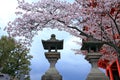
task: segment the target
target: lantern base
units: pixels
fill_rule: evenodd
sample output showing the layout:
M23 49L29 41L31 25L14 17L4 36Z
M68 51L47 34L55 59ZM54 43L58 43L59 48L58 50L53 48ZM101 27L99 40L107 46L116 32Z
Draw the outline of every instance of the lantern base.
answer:
M59 73L55 67L55 65L57 62L57 61L60 57L60 53L58 52L46 52L45 55L48 60L50 64L50 67L49 68L42 77L42 79L40 80L62 80L62 77Z
M58 74L50 75L52 74L47 74L43 75L41 80L62 80L62 76Z
M86 80L109 80L109 79L104 73L99 70L97 63L99 59L102 55L101 54L96 52L97 53L88 53L85 58L85 59L89 61L89 62L92 66L90 73L88 75Z
M97 68L92 68L89 74L88 75L86 80L109 80L108 77Z

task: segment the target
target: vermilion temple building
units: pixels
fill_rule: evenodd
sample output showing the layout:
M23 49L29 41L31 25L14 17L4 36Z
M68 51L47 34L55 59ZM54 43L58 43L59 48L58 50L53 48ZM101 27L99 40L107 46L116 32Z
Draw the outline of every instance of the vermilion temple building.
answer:
M110 64L107 63L110 61L107 60L101 61L98 63L99 67L106 69L106 73L108 77L109 75L109 79L112 80L120 80L120 65L118 59L117 59Z

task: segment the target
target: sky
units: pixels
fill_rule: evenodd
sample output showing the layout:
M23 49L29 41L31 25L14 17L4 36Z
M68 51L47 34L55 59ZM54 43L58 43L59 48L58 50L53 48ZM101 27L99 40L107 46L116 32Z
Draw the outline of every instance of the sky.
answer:
M33 57L32 61L31 59L31 64L30 68L32 69L30 73L31 80L41 80L41 76L47 71L49 67L49 63L45 57L44 54L44 52L46 52L43 48L41 41L42 40L46 40L50 38L51 34L55 34L57 39L62 40L64 40L64 46L63 50L58 51L61 53L61 59L59 59L56 65L56 67L60 74L62 75L63 79L64 80L85 80L89 72L90 72L91 66L88 62L88 61L85 60L83 55L74 54L76 53L70 49L80 49L80 46L73 42L74 41L80 41L80 38L77 38L73 36L68 33L63 31L59 31L56 29L51 29L47 28L49 29L43 29L43 31L40 31L39 34L34 37L31 48L30 53ZM15 18L15 13L14 13L16 9L17 5L17 0L3 0L1 1L0 2L0 28L1 26L0 32L0 36L5 35L7 35L8 34L4 31L3 30L5 26L6 26L9 21L13 21ZM36 0L25 0L30 2L34 1L38 1ZM71 2L74 0L68 0Z

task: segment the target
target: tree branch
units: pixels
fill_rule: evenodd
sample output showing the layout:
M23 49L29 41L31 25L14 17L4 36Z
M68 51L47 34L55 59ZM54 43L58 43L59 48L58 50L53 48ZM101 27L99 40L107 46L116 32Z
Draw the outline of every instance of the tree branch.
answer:
M112 34L115 35L114 28L113 30L112 22L111 22ZM117 44L115 39L114 38L113 40L115 44L116 46Z
M85 37L89 37L91 36L87 34L81 30L76 27L68 26L66 27L74 29L80 32L80 35L87 36Z
M103 45L104 44L108 45L114 48L115 50L116 48L116 51L120 52L120 50L108 37L107 35L108 41L103 41ZM88 38L92 36L88 34L87 34L81 30L76 27L70 26L66 26L69 28L71 28L76 30L81 33L80 34L80 35L85 36ZM65 22L58 19L57 21L61 22L61 23L65 24ZM103 32L105 31L102 26L101 28ZM94 38L93 39L100 41L101 41L101 40ZM104 32L104 34L105 34L105 33Z
M116 18L115 20L109 13L108 11L107 14L112 20L113 21L118 32L120 35L120 31L116 22Z
M118 15L120 12L120 7L119 10L117 12L115 16L115 20L116 20Z
M99 26L101 30L101 40L102 42L102 38L108 41L109 42L111 42L110 38L108 37L107 33L102 25L102 16L101 18L101 22L96 24L98 24L98 28ZM105 34L105 38L104 36ZM104 35L103 36L103 34L104 34Z

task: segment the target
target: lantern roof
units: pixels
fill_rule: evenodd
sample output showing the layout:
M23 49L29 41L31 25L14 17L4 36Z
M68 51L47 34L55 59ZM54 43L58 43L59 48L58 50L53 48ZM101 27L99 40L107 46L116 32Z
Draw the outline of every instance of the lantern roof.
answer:
M51 50L58 49L63 49L63 40L60 40L56 39L56 38L55 34L52 34L50 39L46 40L42 40L42 42L44 49L48 50L51 49Z
M90 36L87 40L83 40L81 50L88 50L90 48L96 48L100 49L102 47L103 43L102 41L98 40L93 38L93 36Z

